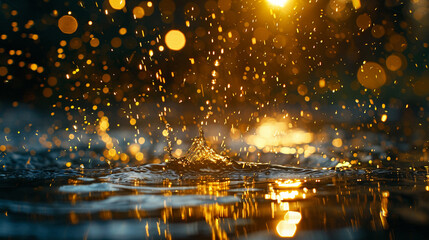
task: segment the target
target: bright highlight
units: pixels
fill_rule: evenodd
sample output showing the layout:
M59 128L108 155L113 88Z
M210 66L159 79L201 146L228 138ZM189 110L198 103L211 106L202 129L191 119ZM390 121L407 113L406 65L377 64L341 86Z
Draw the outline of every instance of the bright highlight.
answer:
M172 50L178 51L182 49L185 46L186 40L185 36L181 31L177 30L170 30L165 36L165 42L168 48Z
M285 5L289 0L267 0L270 4L276 6L280 7L284 7Z
M124 0L109 0L109 2L112 8L118 10L120 10L124 8L125 7L126 1Z

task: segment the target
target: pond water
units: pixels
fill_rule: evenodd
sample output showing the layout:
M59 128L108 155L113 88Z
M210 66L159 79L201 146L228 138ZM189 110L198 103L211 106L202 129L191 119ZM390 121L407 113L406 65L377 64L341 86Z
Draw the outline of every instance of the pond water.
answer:
M0 197L0 237L5 238L70 239L181 239L189 238L208 239L273 239L293 236L298 239L370 239L410 237L423 240L427 235L426 227L429 220L429 209L427 203L429 196L426 171L388 170L349 170L345 171L325 170L311 170L270 166L250 171L234 169L218 174L205 171L192 171L171 169L165 164L152 164L143 166L107 170L103 169L97 170L6 171L1 173Z
M304 167L278 165L261 156L259 162L237 161L218 154L206 144L206 139L202 136L194 139L188 152L181 158L170 157L165 163L149 163L137 166L82 168L47 167L43 169L36 169L38 158L24 168L4 167L0 174L0 238L47 239L269 239L289 238L304 239L366 239L405 238L424 239L427 235L426 227L429 223L429 178L426 161L412 163L399 160L389 165L385 157L374 165L365 164L365 160L359 159L359 164L336 163L335 167L315 167L320 164L327 166L323 157L313 160ZM8 156L2 160L8 166ZM46 157L40 157L41 161L46 163ZM309 156L302 162L312 160Z

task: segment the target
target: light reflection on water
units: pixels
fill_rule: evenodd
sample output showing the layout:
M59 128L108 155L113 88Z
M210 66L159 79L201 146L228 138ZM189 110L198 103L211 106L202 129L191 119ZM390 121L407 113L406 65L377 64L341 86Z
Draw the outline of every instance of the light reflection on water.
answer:
M110 181L109 174L101 170L97 173L84 171L79 175L45 180L41 179L36 182L19 181L20 188L7 188L7 182L2 183L0 203L1 214L0 221L0 236L48 238L56 237L74 239L115 238L132 239L136 238L173 239L187 238L214 239L257 238L274 239L280 237L294 237L299 239L316 238L351 238L357 239L407 235L407 227L416 227L416 235L424 233L419 231L419 226L424 226L429 215L420 202L427 196L425 174L414 174L413 180L401 177L401 173L394 175L384 172L375 172L370 174L344 173L309 179L306 173L302 173L299 178L287 179L260 179L253 177L239 176L243 172L238 171L228 177L219 177L214 175L196 176L187 179L163 180L157 183ZM418 210L422 212L413 217ZM151 175L150 170L144 174ZM19 228L23 231L12 230ZM127 175L127 171L120 174Z

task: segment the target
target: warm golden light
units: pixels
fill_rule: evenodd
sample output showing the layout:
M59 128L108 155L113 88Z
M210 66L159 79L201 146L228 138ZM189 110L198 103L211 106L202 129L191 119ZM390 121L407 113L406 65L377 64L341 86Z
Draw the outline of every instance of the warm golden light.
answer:
M76 31L78 27L78 23L76 19L72 16L67 15L63 16L58 20L58 26L61 31L66 34L72 34Z
M371 89L375 89L379 88L385 84L386 82L386 75L385 71L381 65L375 62L365 62L359 69L357 75L358 81L365 87Z
M383 122L386 122L387 120L387 114L383 114L381 118L382 123Z
M268 2L272 5L280 7L284 7L289 0L268 0Z
M177 30L170 30L165 36L165 42L168 48L175 51L179 51L180 50L185 46L186 40L185 36L181 31Z
M267 147L289 147L302 144L311 142L313 139L313 134L305 131L301 129L293 128L289 128L289 122L285 120L278 120L271 118L265 118L258 127L255 135L250 135L246 137L246 141L249 145L253 145L259 149L263 149ZM279 151L284 152L291 152L292 149L279 149Z
M285 221L290 224L297 224L301 221L302 217L301 213L296 211L289 211L285 214L284 219Z
M360 0L352 0L353 7L357 10L357 9L361 8L361 4Z
M109 0L109 2L112 8L118 10L120 10L125 7L126 1L124 0Z
M402 66L402 62L401 58L397 55L395 54L391 54L386 60L386 67L391 71L395 71L399 70Z
M296 224L292 224L285 220L282 220L277 224L276 229L277 232L280 237L293 237L297 229L297 228Z
M281 181L283 180L277 180L276 182L279 187L288 188L296 188L300 186L301 185L301 181L299 180L287 180Z
M133 13L134 17L138 19L143 18L145 13L143 8L139 6L138 6L133 9Z
M342 139L340 138L336 138L332 140L332 145L337 148L340 148L343 144Z

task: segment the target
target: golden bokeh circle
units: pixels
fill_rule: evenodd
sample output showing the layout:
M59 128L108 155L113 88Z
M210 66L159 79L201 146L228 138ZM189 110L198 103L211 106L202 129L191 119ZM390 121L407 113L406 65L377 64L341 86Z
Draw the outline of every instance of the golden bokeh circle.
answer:
M397 55L395 54L391 54L386 60L386 67L391 71L395 71L399 70L402 66L402 62L401 58Z
M185 46L186 42L186 38L184 34L181 31L177 30L170 30L165 36L165 42L168 48L175 51L179 51L180 50Z
M379 88L385 84L386 82L386 75L385 71L381 65L375 62L364 62L366 63L362 64L358 71L357 76L358 80L362 86L363 86L370 89L375 89Z
M66 34L72 34L76 31L78 27L78 23L76 19L72 16L67 15L63 16L58 20L58 26L61 31Z
M116 10L120 10L125 7L126 1L124 0L109 0L109 2L112 8Z

